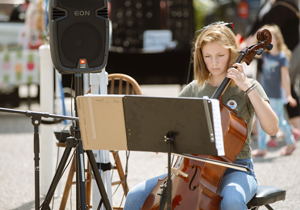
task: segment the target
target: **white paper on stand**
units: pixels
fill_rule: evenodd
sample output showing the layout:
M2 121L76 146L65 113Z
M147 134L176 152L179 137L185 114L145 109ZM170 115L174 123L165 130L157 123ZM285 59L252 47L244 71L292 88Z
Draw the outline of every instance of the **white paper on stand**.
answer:
M224 146L223 135L221 121L221 117L219 100L217 99L208 99L211 101L212 105L212 111L213 121L215 140L216 147L218 154L218 156L223 156L225 155Z

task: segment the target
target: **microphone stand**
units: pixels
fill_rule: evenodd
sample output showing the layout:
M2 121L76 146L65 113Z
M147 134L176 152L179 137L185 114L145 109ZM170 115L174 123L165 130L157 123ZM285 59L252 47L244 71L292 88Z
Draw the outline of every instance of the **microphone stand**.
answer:
M76 176L76 207L83 210L89 208L86 206L85 183L84 173L83 156L85 151L91 164L92 169L97 185L99 191L101 196L101 205L103 203L106 210L110 210L112 209L101 178L95 158L91 150L84 151L82 144L79 126L79 117L75 117L59 115L55 115L43 112L35 112L27 110L27 111L18 110L2 108L0 106L0 111L27 115L25 116L31 117L34 128L34 155L35 169L34 167L35 175L35 210L43 209L41 210L50 210L49 204L53 196L56 187L59 181L62 174L72 147L76 146ZM41 123L41 117L48 118L57 118L67 120L73 120L73 128L71 137L67 139L67 144L62 158L53 179L49 189L42 206L40 206L40 196L39 181L40 183L39 172L40 171L39 162L40 158L39 157L40 148L39 143L39 132L38 127ZM76 74L75 87L76 96L82 94L82 86L80 85L82 82L82 78L81 74ZM76 109L76 102L75 107Z
M31 122L34 127L34 163L35 183L35 210L39 210L40 202L40 193L39 184L40 180L39 175L40 170L39 163L40 158L39 157L40 148L39 143L39 131L38 127L41 123L41 119L42 117L47 118L53 118L71 120L76 120L80 119L78 117L74 117L59 115L55 115L44 112L35 112L27 110L28 111L26 111L11 109L1 108L0 106L0 112L7 112L26 115L27 117L31 117Z

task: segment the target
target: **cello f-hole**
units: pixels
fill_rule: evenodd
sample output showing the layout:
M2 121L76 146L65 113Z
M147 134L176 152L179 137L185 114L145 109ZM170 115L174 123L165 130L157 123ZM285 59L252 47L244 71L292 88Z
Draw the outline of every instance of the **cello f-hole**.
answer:
M191 188L192 183L197 173L198 169L196 165L193 165L192 168L195 168L195 171L189 184L189 188L192 192L193 191L196 189L196 185L192 187L194 188Z

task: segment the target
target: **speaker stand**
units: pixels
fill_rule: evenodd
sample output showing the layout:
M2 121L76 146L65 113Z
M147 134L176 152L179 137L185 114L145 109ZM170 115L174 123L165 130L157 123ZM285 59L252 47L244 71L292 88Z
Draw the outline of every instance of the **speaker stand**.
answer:
M93 154L91 150L84 151L82 144L78 120L74 121L71 131L72 136L67 139L65 151L64 152L58 167L42 206L42 210L49 210L50 208L49 204L53 196L58 183L62 175L72 148L75 147L76 157L76 209L82 209L80 210L88 209L86 202L85 178L84 173L85 168L84 165L84 152L86 153L90 163L101 197L100 206L103 203L106 210L110 210L112 209L106 192L99 172L98 167ZM83 94L82 87L82 74L75 74L75 95L76 97ZM76 98L75 101L75 110L77 110L76 103ZM77 112L76 115L77 118Z

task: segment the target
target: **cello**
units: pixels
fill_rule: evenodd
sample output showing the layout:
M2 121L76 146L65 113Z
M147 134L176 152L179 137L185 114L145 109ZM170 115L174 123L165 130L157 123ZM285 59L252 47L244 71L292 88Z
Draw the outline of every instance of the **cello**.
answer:
M163 210L166 201L161 202L165 195L166 183L171 184L171 201L167 209L178 210L219 210L222 197L218 193L218 189L222 178L227 168L233 163L243 147L247 138L248 132L246 122L241 118L237 116L236 112L224 103L222 99L223 94L232 80L225 77L214 93L211 98L220 100L220 105L221 121L223 133L225 156L199 155L194 155L178 154L178 158L173 166L174 170L171 176L172 181L170 183L166 178L157 180L159 181L146 199L141 210ZM240 63L245 62L248 66L256 55L262 54L264 50L271 50L272 46L271 42L272 38L271 33L265 29L260 29L257 34L257 39L258 43L248 47L243 51L239 51L239 55L235 63ZM218 164L211 164L208 160L224 163L225 167Z

